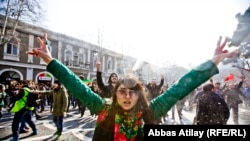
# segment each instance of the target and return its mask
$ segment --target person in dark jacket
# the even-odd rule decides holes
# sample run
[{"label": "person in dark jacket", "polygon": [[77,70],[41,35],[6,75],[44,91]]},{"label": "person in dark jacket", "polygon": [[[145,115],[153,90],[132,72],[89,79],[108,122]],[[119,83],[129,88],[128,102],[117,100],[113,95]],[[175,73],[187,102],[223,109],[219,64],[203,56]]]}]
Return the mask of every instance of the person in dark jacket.
[{"label": "person in dark jacket", "polygon": [[149,100],[151,100],[155,98],[160,95],[160,91],[164,83],[164,78],[162,75],[161,78],[159,85],[157,85],[155,77],[148,85],[147,83],[146,87],[148,91],[148,96]]},{"label": "person in dark jacket", "polygon": [[108,84],[106,86],[104,83],[102,77],[101,62],[99,61],[97,61],[96,65],[97,71],[97,75],[96,73],[97,79],[97,84],[99,88],[102,91],[98,94],[102,97],[105,98],[110,98],[112,97],[113,89],[116,84],[118,80],[118,75],[115,73],[111,73],[108,80]]},{"label": "person in dark jacket", "polygon": [[196,118],[196,124],[199,125],[226,125],[230,114],[229,109],[224,99],[214,92],[214,85],[210,83],[203,86],[203,93],[198,100]]},{"label": "person in dark jacket", "polygon": [[11,141],[17,141],[19,136],[19,128],[20,122],[23,118],[25,120],[32,129],[33,131],[31,135],[37,135],[37,131],[36,126],[33,120],[32,119],[32,111],[33,111],[35,107],[31,107],[27,106],[27,98],[32,89],[33,88],[29,87],[29,84],[26,84],[30,81],[26,82],[24,80],[24,84],[22,87],[19,91],[17,95],[14,97],[14,101],[15,101],[13,106],[10,111],[15,114],[12,122],[12,136]]},{"label": "person in dark jacket", "polygon": [[234,124],[239,124],[239,104],[243,103],[242,99],[239,97],[242,96],[243,98],[247,97],[243,94],[243,90],[242,92],[241,88],[243,84],[243,79],[244,81],[243,77],[240,82],[235,84],[228,84],[227,89],[226,87],[224,93],[225,95],[227,104],[228,104],[230,111],[232,108],[232,113]]},{"label": "person in dark jacket", "polygon": [[144,125],[153,124],[155,120],[160,118],[166,114],[176,102],[182,99],[197,87],[219,72],[217,65],[226,58],[232,58],[239,54],[238,50],[228,52],[224,50],[227,40],[221,43],[221,36],[218,41],[213,58],[206,61],[185,74],[160,96],[148,102],[146,98],[145,99],[144,89],[141,82],[137,78],[129,76],[120,79],[115,86],[113,92],[112,101],[108,101],[95,93],[85,84],[68,68],[59,61],[51,56],[47,42],[47,35],[45,32],[43,40],[39,36],[37,39],[40,48],[33,48],[32,51],[26,51],[27,54],[38,56],[42,58],[47,65],[47,71],[51,73],[75,96],[85,103],[85,104],[91,112],[98,115],[96,126],[92,140],[95,141],[112,141],[120,140],[141,141],[144,139],[143,128]]}]

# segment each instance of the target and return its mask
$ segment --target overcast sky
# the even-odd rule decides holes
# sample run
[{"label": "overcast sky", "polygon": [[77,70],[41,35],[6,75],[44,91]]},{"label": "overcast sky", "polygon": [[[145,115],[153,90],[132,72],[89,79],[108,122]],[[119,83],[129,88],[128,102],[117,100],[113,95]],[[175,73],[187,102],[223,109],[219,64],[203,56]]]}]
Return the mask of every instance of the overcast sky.
[{"label": "overcast sky", "polygon": [[98,44],[98,38],[99,36],[101,46],[114,50],[127,55],[128,54],[137,58],[158,64],[168,62],[171,64],[186,66],[192,65],[193,66],[211,58],[218,39],[220,35],[224,36],[231,36],[236,27],[237,21],[234,16],[238,13],[242,13],[250,6],[250,0],[69,0],[47,0],[47,6],[49,28],[54,31],[77,37],[91,43]]}]

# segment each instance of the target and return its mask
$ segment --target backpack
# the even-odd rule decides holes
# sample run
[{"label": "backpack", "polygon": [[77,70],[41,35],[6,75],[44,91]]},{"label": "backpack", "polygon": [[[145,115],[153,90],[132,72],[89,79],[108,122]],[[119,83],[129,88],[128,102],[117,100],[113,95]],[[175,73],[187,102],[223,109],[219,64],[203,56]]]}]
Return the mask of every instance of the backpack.
[{"label": "backpack", "polygon": [[29,107],[37,107],[39,103],[39,98],[38,94],[31,92],[30,91],[27,97],[27,101],[26,105]]}]

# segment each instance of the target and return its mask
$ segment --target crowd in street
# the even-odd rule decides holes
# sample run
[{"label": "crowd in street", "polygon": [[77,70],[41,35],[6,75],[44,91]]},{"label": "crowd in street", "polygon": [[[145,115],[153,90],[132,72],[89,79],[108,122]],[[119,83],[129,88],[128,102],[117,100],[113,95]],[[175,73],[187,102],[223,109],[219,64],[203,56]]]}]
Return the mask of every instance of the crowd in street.
[{"label": "crowd in street", "polygon": [[[239,124],[239,104],[243,103],[246,108],[250,108],[250,104],[249,102],[250,96],[249,94],[250,88],[244,77],[241,77],[238,83],[231,83],[230,81],[226,82],[222,85],[218,82],[214,83],[211,80],[198,87],[185,97],[177,102],[174,106],[171,107],[172,115],[166,114],[157,120],[158,124],[164,124],[166,117],[170,117],[175,121],[175,111],[176,111],[181,124],[184,115],[182,113],[183,108],[190,110],[196,109],[196,115],[193,121],[193,125],[221,124],[226,125],[231,114],[234,124]],[[18,96],[17,96],[23,88],[27,87],[38,95],[39,99],[36,106],[31,112],[23,112],[20,119],[20,126],[17,120],[13,119],[13,128],[16,124],[16,133],[26,133],[30,132],[30,128],[33,130],[32,134],[37,135],[35,124],[31,117],[35,116],[38,121],[41,117],[41,115],[44,111],[46,106],[50,106],[50,111],[53,116],[53,120],[57,128],[55,135],[59,137],[61,136],[63,129],[63,118],[65,113],[70,111],[70,109],[78,109],[81,118],[83,117],[87,107],[69,91],[57,80],[53,84],[47,83],[36,83],[33,81],[19,81],[13,80],[7,86],[3,84],[0,85],[1,99],[1,109],[5,108],[11,111]],[[112,91],[118,81],[118,74],[114,73],[110,74],[108,84],[104,83],[102,79],[101,64],[97,61],[97,79],[86,83],[91,89],[93,91],[104,98],[111,99],[112,95]],[[145,96],[149,101],[159,96],[167,90],[171,84],[166,84],[163,77],[159,80],[153,79],[147,84],[143,84]],[[79,77],[85,84],[85,78],[81,75]],[[106,95],[102,93],[106,90]],[[90,116],[96,116],[94,113]],[[158,80],[160,84],[156,84]],[[2,117],[1,113],[0,117]]]},{"label": "crowd in street", "polygon": [[[195,106],[196,111],[196,115],[193,121],[194,125],[226,125],[231,113],[233,116],[234,123],[238,124],[239,113],[238,106],[244,101],[249,108],[249,91],[246,85],[244,77],[240,77],[240,81],[237,84],[233,83],[226,83],[222,86],[218,83],[211,81],[212,76],[219,73],[217,66],[223,59],[233,57],[238,54],[238,50],[229,52],[223,50],[228,39],[221,43],[222,38],[219,39],[213,58],[203,63],[180,78],[171,84],[165,84],[163,75],[157,84],[158,80],[154,79],[147,84],[141,83],[136,76],[129,74],[120,77],[115,72],[111,74],[106,84],[103,80],[100,60],[96,62],[97,71],[95,80],[87,81],[83,75],[78,76],[57,60],[53,58],[48,50],[47,34],[45,33],[43,38],[36,38],[40,47],[26,53],[41,57],[47,65],[47,69],[56,79],[53,84],[48,83],[36,83],[32,80],[26,81],[14,81],[7,85],[1,84],[1,108],[8,108],[10,112],[14,113],[12,125],[12,141],[18,140],[19,134],[24,132],[28,132],[28,129],[32,129],[32,135],[40,134],[31,116],[35,115],[38,120],[40,117],[39,113],[42,113],[46,104],[51,106],[50,111],[53,117],[53,121],[57,130],[54,135],[59,139],[63,131],[63,120],[65,113],[69,111],[71,104],[75,109],[77,105],[82,118],[87,107],[92,116],[97,116],[95,131],[93,137],[93,141],[98,141],[104,138],[110,141],[122,139],[134,140],[138,141],[143,140],[143,124],[162,124],[162,118],[166,117],[169,110],[173,110],[172,118],[174,118],[174,112],[176,107],[180,121],[183,117],[182,112],[184,106],[188,101],[188,107],[191,108]],[[37,105],[30,105],[29,96],[32,94],[37,94],[39,98],[33,99]],[[245,91],[243,87],[246,87]]]}]

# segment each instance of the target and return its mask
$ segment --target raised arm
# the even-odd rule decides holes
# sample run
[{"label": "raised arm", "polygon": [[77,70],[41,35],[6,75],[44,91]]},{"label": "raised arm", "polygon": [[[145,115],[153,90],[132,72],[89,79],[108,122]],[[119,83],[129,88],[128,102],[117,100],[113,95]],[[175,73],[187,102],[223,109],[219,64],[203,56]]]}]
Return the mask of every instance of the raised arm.
[{"label": "raised arm", "polygon": [[96,71],[97,75],[96,73],[97,80],[97,84],[99,88],[100,88],[103,92],[105,88],[105,84],[103,82],[101,68],[101,62],[97,61],[96,63],[97,73]]},{"label": "raised arm", "polygon": [[166,114],[174,104],[178,101],[182,99],[186,96],[192,91],[199,86],[208,80],[214,75],[220,72],[219,71],[217,67],[217,66],[220,62],[226,58],[231,58],[235,57],[238,53],[238,50],[236,50],[229,52],[227,50],[223,50],[227,42],[227,38],[222,44],[221,42],[222,38],[220,37],[217,43],[217,46],[215,50],[214,55],[211,60],[209,60],[201,64],[195,68],[191,70],[183,76],[177,81],[163,94],[158,97],[150,102],[150,107],[156,119]]},{"label": "raised arm", "polygon": [[96,114],[101,110],[104,103],[103,99],[97,94],[94,93],[88,86],[81,82],[83,81],[69,69],[59,61],[53,58],[50,53],[48,48],[48,44],[47,35],[45,32],[43,40],[39,37],[37,38],[37,42],[41,46],[37,48],[33,48],[32,51],[28,51],[25,53],[37,56],[43,59],[46,64],[48,64],[47,68],[47,72],[48,71],[53,74],[53,76],[57,78],[65,87],[68,90],[77,98],[83,102],[89,109],[91,112]]},{"label": "raised arm", "polygon": [[164,83],[164,78],[162,74],[161,78],[160,83],[158,86],[160,89],[162,87]]}]

